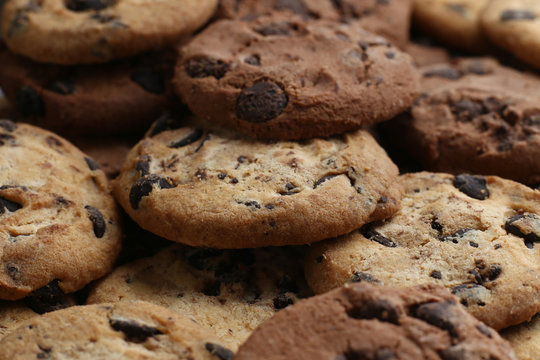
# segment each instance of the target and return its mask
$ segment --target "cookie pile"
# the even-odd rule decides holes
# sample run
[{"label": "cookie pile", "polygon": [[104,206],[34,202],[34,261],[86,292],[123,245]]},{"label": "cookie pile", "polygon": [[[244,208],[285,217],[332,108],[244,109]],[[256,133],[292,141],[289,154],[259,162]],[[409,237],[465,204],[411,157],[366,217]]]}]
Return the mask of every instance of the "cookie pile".
[{"label": "cookie pile", "polygon": [[[0,359],[69,358],[182,359],[534,359],[538,349],[538,315],[540,308],[540,192],[533,187],[540,182],[540,80],[534,71],[500,53],[487,41],[489,31],[516,31],[523,42],[535,21],[535,5],[529,2],[384,0],[177,0],[143,3],[130,0],[7,0],[2,9],[0,27],[5,45],[0,45],[0,84],[8,101],[0,126]],[[425,34],[441,42],[480,57],[455,56]]]}]

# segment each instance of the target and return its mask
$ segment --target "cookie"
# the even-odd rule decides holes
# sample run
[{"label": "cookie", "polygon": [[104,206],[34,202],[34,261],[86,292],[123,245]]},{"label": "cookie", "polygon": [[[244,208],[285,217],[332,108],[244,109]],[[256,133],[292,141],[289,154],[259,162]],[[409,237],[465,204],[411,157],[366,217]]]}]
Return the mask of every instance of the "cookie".
[{"label": "cookie", "polygon": [[48,286],[52,286],[64,293],[74,292],[93,280],[105,275],[112,267],[121,246],[121,232],[118,209],[109,191],[106,177],[94,161],[65,140],[50,132],[28,125],[0,119],[0,241],[1,245],[0,278],[0,298],[12,300],[21,298]]},{"label": "cookie", "polygon": [[12,331],[0,341],[0,359],[42,359],[46,358],[57,359],[103,359],[107,358],[122,359],[182,359],[231,360],[234,353],[221,345],[221,341],[210,333],[190,320],[174,312],[152,304],[139,301],[87,306],[78,306],[54,312],[28,320]]},{"label": "cookie", "polygon": [[417,74],[408,55],[401,52],[384,39],[366,32],[357,25],[320,21],[305,22],[295,15],[275,14],[258,18],[252,21],[225,20],[212,24],[182,49],[183,56],[176,69],[175,88],[192,111],[199,117],[237,130],[257,138],[286,140],[329,136],[357,129],[362,126],[388,119],[405,110],[413,101],[417,93]]},{"label": "cookie", "polygon": [[300,142],[262,142],[250,139],[235,132],[194,121],[179,129],[165,131],[142,140],[130,152],[120,175],[113,183],[115,197],[129,215],[143,228],[167,239],[193,246],[219,248],[243,248],[305,244],[346,233],[370,221],[387,217],[398,209],[399,191],[394,184],[398,170],[368,132],[362,130],[326,139],[313,139]]},{"label": "cookie", "polygon": [[[67,65],[103,63],[171,46],[180,40],[182,36],[190,34],[201,26],[212,16],[217,4],[217,0],[184,0],[156,2],[143,2],[131,0],[110,1],[106,0],[42,0],[38,1],[10,0],[5,4],[0,22],[2,35],[6,44],[13,52],[30,58],[39,62]],[[145,11],[141,13],[140,8],[144,7]]]},{"label": "cookie", "polygon": [[15,55],[7,51],[0,51],[0,84],[7,97],[17,110],[20,118],[32,121],[36,124],[68,135],[105,135],[123,133],[143,133],[154,119],[158,118],[165,107],[172,102],[172,92],[169,85],[173,70],[173,65],[176,57],[166,52],[147,55],[129,60],[104,65],[69,67],[40,64]]},{"label": "cookie", "polygon": [[450,55],[447,50],[441,47],[429,46],[412,42],[409,42],[403,50],[411,56],[414,62],[417,67],[424,67],[424,66],[442,63],[447,63],[450,59]]},{"label": "cookie", "polygon": [[268,248],[237,250],[222,250],[192,248],[174,245],[149,258],[139,260],[116,269],[92,288],[86,303],[114,302],[138,299],[158,304],[180,313],[214,332],[227,343],[228,347],[234,350],[243,342],[256,327],[269,318],[276,312],[294,303],[300,298],[312,295],[303,277],[303,264],[304,248],[289,247],[285,248]]},{"label": "cookie", "polygon": [[363,283],[346,286],[326,294],[307,299],[280,312],[259,327],[241,347],[235,356],[234,360],[255,359],[275,360],[280,359],[316,360],[331,359],[341,360],[348,359],[466,359],[470,360],[497,359],[516,359],[511,347],[496,332],[472,317],[466,311],[447,290],[439,286],[431,285],[400,289]]},{"label": "cookie", "polygon": [[484,9],[488,7],[490,0],[413,0],[413,25],[427,34],[444,44],[453,48],[476,54],[486,53],[490,47],[482,32],[480,24],[480,17]]},{"label": "cookie", "polygon": [[388,141],[400,147],[423,164],[426,170],[449,172],[456,174],[465,172],[496,175],[529,184],[540,183],[540,163],[537,159],[540,155],[540,78],[530,73],[524,73],[502,66],[490,59],[469,59],[427,67],[420,70],[423,75],[422,85],[423,95],[418,98],[408,113],[383,125],[383,132]]},{"label": "cookie", "polygon": [[512,181],[490,176],[456,175],[423,173],[401,175],[399,182],[404,188],[401,209],[388,220],[368,225],[344,237],[314,245],[306,257],[306,277],[311,288],[317,293],[324,292],[348,282],[362,281],[403,287],[426,283],[435,283],[449,287],[473,315],[495,329],[500,329],[529,320],[535,314],[540,311],[540,247],[537,243],[540,239],[540,193],[525,186]]},{"label": "cookie", "polygon": [[540,42],[539,38],[540,30],[540,2],[533,0],[492,0],[490,4],[483,13],[481,17],[481,22],[482,28],[488,38],[496,45],[507,50],[516,57],[529,64],[540,69]]},{"label": "cookie", "polygon": [[519,360],[537,360],[540,352],[540,315],[536,315],[530,322],[525,323],[506,329],[501,332],[501,336],[509,342],[513,348]]},{"label": "cookie", "polygon": [[33,317],[39,316],[39,315],[27,306],[21,301],[0,301],[0,339],[7,335],[12,329],[16,327],[21,323]]},{"label": "cookie", "polygon": [[400,47],[407,44],[410,24],[410,17],[412,10],[412,0],[404,0],[381,1],[375,0],[342,0],[336,1],[324,0],[220,0],[216,18],[247,19],[277,11],[291,12],[307,20],[322,19],[347,23],[356,22],[368,31],[381,35]]}]

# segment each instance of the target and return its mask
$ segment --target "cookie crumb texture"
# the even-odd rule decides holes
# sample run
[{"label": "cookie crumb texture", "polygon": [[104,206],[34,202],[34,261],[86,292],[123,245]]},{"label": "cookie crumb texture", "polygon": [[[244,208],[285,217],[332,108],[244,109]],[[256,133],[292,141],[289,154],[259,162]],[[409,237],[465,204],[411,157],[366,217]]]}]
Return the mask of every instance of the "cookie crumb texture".
[{"label": "cookie crumb texture", "polygon": [[223,20],[213,24],[195,37],[182,51],[183,57],[176,68],[175,88],[192,111],[201,118],[233,128],[257,138],[286,139],[297,139],[328,136],[357,129],[361,126],[389,119],[406,109],[413,101],[417,94],[418,78],[410,57],[393,46],[388,40],[365,31],[357,24],[345,24],[323,21],[305,22],[295,15],[275,14],[260,17],[250,22],[239,20]]},{"label": "cookie crumb texture", "polygon": [[535,360],[540,352],[540,315],[536,315],[530,321],[501,331],[501,336],[509,342],[520,360]]},{"label": "cookie crumb texture", "polygon": [[401,287],[429,283],[445,285],[474,316],[495,329],[500,329],[526,321],[540,311],[540,193],[523,185],[496,177],[484,176],[435,174],[424,173],[402,175],[399,181],[404,189],[401,210],[388,220],[371,224],[344,237],[315,245],[307,256],[306,265],[306,275],[309,284],[316,293],[324,292],[349,282],[369,282]]},{"label": "cookie crumb texture", "polygon": [[326,139],[313,139],[300,142],[258,142],[224,129],[205,127],[199,123],[145,138],[131,151],[120,176],[113,183],[116,198],[132,218],[142,227],[170,240],[196,246],[219,248],[238,248],[302,244],[310,243],[349,232],[367,222],[384,218],[396,211],[399,204],[399,190],[394,186],[398,170],[383,150],[367,132],[360,131]]},{"label": "cookie crumb texture", "polygon": [[493,330],[471,316],[445,288],[433,285],[402,289],[364,284],[353,284],[323,295],[304,300],[282,311],[259,327],[241,347],[234,360],[255,359],[279,360],[284,359],[312,360],[387,359],[414,360],[421,359],[516,360],[515,356],[509,344]]},{"label": "cookie crumb texture", "polygon": [[209,332],[192,321],[176,313],[159,306],[140,301],[122,303],[71,307],[26,321],[0,341],[0,359],[57,359],[61,358],[72,359],[123,359],[232,360],[233,352],[221,345],[221,341]]},{"label": "cookie crumb texture", "polygon": [[168,1],[100,0],[14,0],[6,2],[3,8],[1,26],[3,39],[12,52],[31,58],[35,61],[66,65],[103,63],[116,59],[135,55],[148,51],[162,49],[175,43],[184,35],[191,33],[201,26],[211,17],[217,6],[217,0],[174,0]]},{"label": "cookie crumb texture", "polygon": [[121,244],[121,235],[119,211],[109,191],[104,172],[94,167],[95,163],[67,141],[50,132],[28,125],[0,119],[0,298],[12,300],[21,298],[41,289],[56,289],[63,294],[78,290],[91,281],[104,275],[112,268]]}]

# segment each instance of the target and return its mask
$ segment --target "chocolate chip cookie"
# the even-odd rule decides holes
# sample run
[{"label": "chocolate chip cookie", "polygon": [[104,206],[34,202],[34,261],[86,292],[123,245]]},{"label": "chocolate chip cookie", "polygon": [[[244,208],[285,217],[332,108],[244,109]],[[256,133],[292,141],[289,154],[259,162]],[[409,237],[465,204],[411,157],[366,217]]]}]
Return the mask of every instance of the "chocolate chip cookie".
[{"label": "chocolate chip cookie", "polygon": [[540,352],[540,315],[536,315],[531,321],[506,329],[501,332],[501,336],[507,340],[513,348],[519,360],[533,360],[537,359]]},{"label": "chocolate chip cookie", "polygon": [[192,321],[174,312],[156,305],[139,301],[109,304],[71,307],[28,320],[12,331],[0,341],[0,359],[76,359],[103,359],[107,358],[122,359],[183,359],[232,360],[233,352],[221,345],[221,341],[210,333]]},{"label": "chocolate chip cookie", "polygon": [[384,124],[383,130],[386,140],[400,147],[430,170],[457,173],[466,172],[496,175],[529,184],[540,183],[540,163],[538,159],[540,155],[540,78],[534,74],[521,72],[502,66],[490,59],[468,59],[421,68],[423,93],[408,112],[397,119]]},{"label": "chocolate chip cookie", "polygon": [[101,63],[175,45],[182,36],[191,33],[201,26],[212,16],[217,4],[217,0],[138,1],[130,0],[10,0],[4,6],[1,22],[1,30],[4,41],[13,52],[40,62],[67,65]]},{"label": "chocolate chip cookie", "polygon": [[449,287],[473,315],[495,329],[500,329],[529,320],[535,314],[540,311],[540,199],[540,192],[509,180],[488,176],[434,174],[425,172],[402,175],[399,181],[404,189],[401,210],[388,220],[371,224],[344,237],[314,245],[306,258],[306,275],[309,284],[316,293],[324,292],[348,282],[362,282],[381,283],[402,287],[426,283],[435,283]]},{"label": "chocolate chip cookie", "polygon": [[337,360],[356,359],[445,359],[492,360],[516,359],[511,347],[493,330],[471,316],[445,288],[432,285],[401,289],[363,283],[346,286],[326,294],[305,300],[282,311],[259,327],[241,347],[234,360],[255,359],[275,360],[280,359],[317,360],[333,359]]},{"label": "chocolate chip cookie", "polygon": [[488,39],[498,46],[511,52],[514,56],[535,67],[540,69],[540,3],[535,0],[492,0],[481,16],[481,25]]},{"label": "chocolate chip cookie", "polygon": [[0,85],[22,119],[32,121],[40,126],[68,135],[103,135],[123,133],[142,133],[161,113],[163,108],[172,102],[172,90],[169,85],[176,56],[166,52],[151,54],[125,61],[104,65],[70,67],[40,64],[15,55],[6,50],[0,52]]},{"label": "chocolate chip cookie", "polygon": [[121,246],[121,232],[118,209],[109,191],[106,178],[95,162],[65,140],[50,132],[28,125],[7,120],[0,120],[0,298],[5,299],[18,299],[40,291],[44,287],[54,287],[63,293],[74,292],[93,280],[105,275],[112,267]]},{"label": "chocolate chip cookie", "polygon": [[244,341],[255,328],[278,311],[294,303],[300,298],[312,295],[303,277],[304,248],[289,247],[236,250],[221,250],[193,248],[175,245],[152,257],[119,267],[98,283],[90,292],[88,303],[113,302],[140,299],[164,306],[191,318],[201,325],[212,330],[234,350]]},{"label": "chocolate chip cookie", "polygon": [[115,197],[130,216],[143,228],[167,239],[194,246],[220,248],[246,248],[266,246],[295,245],[310,243],[349,232],[367,222],[388,217],[398,209],[399,191],[395,184],[398,170],[368,132],[362,130],[325,139],[318,138],[299,142],[260,142],[234,132],[196,121],[175,130],[167,130],[139,142],[129,154],[120,175],[113,183]]},{"label": "chocolate chip cookie", "polygon": [[0,339],[9,333],[12,329],[16,327],[22,322],[33,317],[39,316],[39,315],[27,306],[21,301],[0,301]]},{"label": "chocolate chip cookie", "polygon": [[297,139],[328,136],[357,129],[361,126],[389,119],[407,108],[417,95],[417,74],[409,56],[401,52],[385,39],[367,32],[357,25],[322,21],[306,22],[291,14],[275,14],[258,18],[250,22],[238,20],[223,20],[211,25],[183,49],[183,57],[176,69],[175,88],[189,107],[197,116],[259,138],[272,139]]}]

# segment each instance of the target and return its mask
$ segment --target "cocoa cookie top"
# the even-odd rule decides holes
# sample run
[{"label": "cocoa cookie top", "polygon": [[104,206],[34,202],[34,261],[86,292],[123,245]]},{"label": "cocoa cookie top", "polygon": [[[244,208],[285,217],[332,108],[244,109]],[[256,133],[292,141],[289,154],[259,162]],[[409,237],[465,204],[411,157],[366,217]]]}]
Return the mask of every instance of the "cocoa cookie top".
[{"label": "cocoa cookie top", "polygon": [[[387,217],[398,209],[399,189],[395,188],[397,169],[383,150],[367,132],[362,130],[326,139],[313,139],[300,142],[263,142],[250,139],[235,132],[194,122],[175,130],[168,130],[142,140],[130,152],[120,175],[113,183],[116,198],[130,216],[142,227],[170,240],[194,246],[220,248],[237,248],[305,244],[346,233],[370,221]],[[153,128],[153,133],[163,125]]]},{"label": "cocoa cookie top", "polygon": [[297,139],[327,136],[357,129],[361,126],[389,119],[407,108],[417,95],[417,75],[409,56],[401,52],[385,39],[367,32],[357,25],[323,21],[306,22],[295,16],[281,13],[260,17],[252,21],[223,20],[213,24],[197,36],[182,51],[183,57],[176,67],[175,88],[189,107],[197,116],[258,138]]},{"label": "cocoa cookie top", "polygon": [[324,292],[348,282],[363,281],[403,287],[426,283],[435,283],[449,287],[473,315],[495,329],[501,329],[528,320],[540,310],[540,245],[540,192],[514,182],[496,177],[424,173],[402,175],[399,181],[404,189],[401,209],[388,220],[371,224],[344,237],[314,245],[306,258],[306,275],[309,284],[316,293]]},{"label": "cocoa cookie top", "polygon": [[226,342],[232,350],[236,349],[249,335],[258,326],[278,311],[311,294],[303,276],[303,260],[305,252],[303,247],[269,248],[234,250],[221,250],[193,248],[175,245],[150,258],[144,259],[119,267],[92,288],[87,303],[113,302],[140,299],[164,306],[191,318],[204,327],[213,331]]},{"label": "cocoa cookie top", "polygon": [[114,59],[136,55],[147,51],[160,49],[174,44],[184,35],[189,34],[201,26],[212,16],[217,4],[217,0],[168,0],[163,1],[107,0],[9,0],[4,6],[2,15],[1,28],[3,39],[9,48],[14,52],[40,62],[68,65],[99,63],[104,63]]},{"label": "cocoa cookie top", "polygon": [[30,319],[13,330],[0,341],[1,352],[0,359],[41,359],[45,358],[94,359],[99,358],[130,359],[231,360],[234,354],[221,344],[220,340],[192,321],[174,312],[156,305],[140,301],[73,307]]},{"label": "cocoa cookie top", "polygon": [[401,289],[370,285],[365,283],[346,286],[326,294],[307,299],[280,312],[257,329],[241,347],[234,360],[253,359],[266,359],[270,360],[285,359],[334,359],[338,360],[353,359],[467,359],[471,360],[492,359],[516,359],[511,347],[493,330],[471,316],[445,288],[432,285]]},{"label": "cocoa cookie top", "polygon": [[50,132],[28,125],[0,119],[0,299],[19,299],[53,282],[65,294],[81,288],[91,281],[102,276],[112,268],[121,244],[120,216],[114,200],[110,194],[106,178],[95,162],[65,140]]}]

